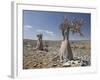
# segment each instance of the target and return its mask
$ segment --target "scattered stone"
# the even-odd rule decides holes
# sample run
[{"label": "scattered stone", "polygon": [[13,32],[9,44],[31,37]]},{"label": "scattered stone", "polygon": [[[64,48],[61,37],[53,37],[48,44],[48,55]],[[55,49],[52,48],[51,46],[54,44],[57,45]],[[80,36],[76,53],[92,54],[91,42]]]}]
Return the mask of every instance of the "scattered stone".
[{"label": "scattered stone", "polygon": [[56,67],[57,65],[58,64],[53,64],[52,67]]},{"label": "scattered stone", "polygon": [[32,41],[34,40],[30,41],[28,44],[24,44],[23,53],[24,51],[23,56],[23,69],[33,69],[42,68],[46,68],[61,67],[59,68],[63,67],[67,67],[65,68],[70,67],[75,67],[90,66],[91,64],[90,50],[88,50],[84,51],[83,49],[79,50],[81,49],[77,49],[73,50],[74,55],[74,59],[72,60],[62,61],[62,64],[60,61],[59,57],[57,57],[59,51],[59,47],[60,47],[58,43],[57,45],[59,46],[54,45],[57,43],[54,42],[53,44],[49,43],[48,42],[49,46],[48,48],[47,46],[48,52],[45,48],[44,46],[44,50],[41,51],[41,50],[36,49],[36,41]]},{"label": "scattered stone", "polygon": [[71,67],[71,63],[67,62],[63,64],[63,67]]},{"label": "scattered stone", "polygon": [[87,66],[88,65],[88,61],[84,61],[83,59],[81,67],[82,66]]},{"label": "scattered stone", "polygon": [[59,60],[59,56],[56,56],[52,58],[52,61],[55,61]]},{"label": "scattered stone", "polygon": [[33,67],[37,67],[37,66],[36,62],[34,65],[33,63]]},{"label": "scattered stone", "polygon": [[70,60],[66,62],[61,66],[66,67],[76,67],[83,66],[87,66],[88,65],[88,61],[84,61],[76,60],[71,60],[70,62]]}]

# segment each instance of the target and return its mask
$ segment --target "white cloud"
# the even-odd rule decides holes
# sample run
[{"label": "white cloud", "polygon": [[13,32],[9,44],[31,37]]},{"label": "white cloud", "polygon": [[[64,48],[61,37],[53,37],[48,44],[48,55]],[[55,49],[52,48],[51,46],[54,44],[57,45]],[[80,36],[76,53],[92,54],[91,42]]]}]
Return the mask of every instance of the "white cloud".
[{"label": "white cloud", "polygon": [[39,29],[37,30],[36,31],[36,32],[46,34],[53,36],[54,36],[54,33],[52,31]]},{"label": "white cloud", "polygon": [[25,25],[24,28],[27,29],[31,29],[33,27],[30,25]]},{"label": "white cloud", "polygon": [[28,37],[28,39],[32,39],[37,40],[37,36],[36,35],[41,33],[42,35],[43,33],[43,39],[46,40],[56,40],[61,39],[56,35],[58,34],[56,34],[52,31],[44,29],[33,29],[32,26],[26,25],[24,27],[25,32],[24,30],[24,36],[27,40]]},{"label": "white cloud", "polygon": [[44,32],[44,30],[38,29],[37,28],[36,32]]},{"label": "white cloud", "polygon": [[50,31],[46,30],[48,31],[45,31],[46,33],[52,35],[50,36],[54,36],[54,33]]},{"label": "white cloud", "polygon": [[38,33],[42,33],[44,36],[43,35],[44,39],[51,40],[55,38],[55,36],[54,32],[48,30],[38,29],[35,31]]}]

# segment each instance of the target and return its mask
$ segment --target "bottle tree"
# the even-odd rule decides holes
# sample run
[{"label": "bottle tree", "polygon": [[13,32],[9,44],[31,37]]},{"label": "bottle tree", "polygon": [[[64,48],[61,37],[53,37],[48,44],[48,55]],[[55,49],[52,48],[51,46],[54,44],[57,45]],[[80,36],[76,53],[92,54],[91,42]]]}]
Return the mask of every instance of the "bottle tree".
[{"label": "bottle tree", "polygon": [[63,40],[61,45],[60,52],[61,56],[60,54],[60,59],[62,62],[65,58],[66,62],[68,60],[72,60],[73,59],[73,55],[72,51],[69,40],[69,35],[71,31],[73,34],[78,33],[82,36],[84,35],[81,33],[81,27],[84,23],[82,19],[78,19],[78,18],[74,20],[70,20],[65,16],[63,21],[60,25],[60,29],[62,34]]},{"label": "bottle tree", "polygon": [[42,37],[43,35],[42,34],[38,34],[37,36],[38,40],[37,39],[36,49],[41,50],[43,50],[43,44]]}]

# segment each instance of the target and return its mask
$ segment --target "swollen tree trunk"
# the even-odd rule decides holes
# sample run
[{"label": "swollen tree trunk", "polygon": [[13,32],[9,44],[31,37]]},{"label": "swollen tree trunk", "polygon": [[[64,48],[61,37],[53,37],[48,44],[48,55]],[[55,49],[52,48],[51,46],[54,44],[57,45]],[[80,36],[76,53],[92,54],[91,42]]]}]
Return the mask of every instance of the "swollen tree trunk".
[{"label": "swollen tree trunk", "polygon": [[68,41],[67,48],[68,56],[67,56],[69,60],[72,60],[73,58],[73,54],[70,46],[69,39]]},{"label": "swollen tree trunk", "polygon": [[42,34],[38,34],[37,36],[38,38],[37,42],[36,49],[41,50],[43,50],[43,45],[42,38]]},{"label": "swollen tree trunk", "polygon": [[73,55],[70,44],[69,39],[69,27],[65,33],[65,37],[66,45],[67,45],[66,48],[66,55],[67,53],[66,57],[68,60],[72,60],[73,59]]}]

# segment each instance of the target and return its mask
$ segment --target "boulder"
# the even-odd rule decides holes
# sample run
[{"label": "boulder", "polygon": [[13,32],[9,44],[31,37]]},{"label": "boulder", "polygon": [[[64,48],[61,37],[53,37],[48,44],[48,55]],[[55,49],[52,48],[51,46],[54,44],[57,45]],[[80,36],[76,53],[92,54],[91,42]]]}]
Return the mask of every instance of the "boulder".
[{"label": "boulder", "polygon": [[63,64],[63,67],[71,67],[71,63],[69,62],[67,62]]},{"label": "boulder", "polygon": [[74,60],[70,60],[62,64],[63,67],[76,67],[83,66],[87,66],[88,64],[88,62],[86,61]]}]

